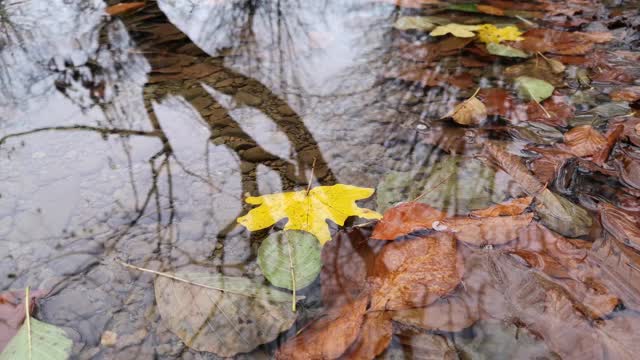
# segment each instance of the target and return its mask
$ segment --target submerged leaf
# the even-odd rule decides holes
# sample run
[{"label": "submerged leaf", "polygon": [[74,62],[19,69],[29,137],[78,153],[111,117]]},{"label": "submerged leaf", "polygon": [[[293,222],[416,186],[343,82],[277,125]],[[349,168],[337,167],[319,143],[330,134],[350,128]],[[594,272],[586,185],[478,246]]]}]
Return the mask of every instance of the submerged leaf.
[{"label": "submerged leaf", "polygon": [[592,223],[592,218],[586,210],[563,197],[554,193],[545,188],[541,193],[535,196],[539,203],[536,207],[536,211],[540,217],[543,224],[553,230],[570,237],[578,237],[588,234]]},{"label": "submerged leaf", "polygon": [[450,24],[438,26],[433,30],[430,33],[431,36],[441,36],[449,34],[449,33],[456,37],[467,38],[476,36],[476,34],[472,31],[476,31],[482,28],[478,25],[461,25],[463,24],[450,23]]},{"label": "submerged leaf", "polygon": [[410,16],[403,16],[398,19],[394,24],[394,28],[401,30],[417,30],[428,31],[433,29],[437,26],[432,22],[430,17]]},{"label": "submerged leaf", "polygon": [[320,272],[321,264],[320,257],[321,251],[321,247],[317,239],[313,235],[303,231],[288,230],[286,231],[279,231],[270,235],[262,242],[258,251],[258,263],[264,275],[269,281],[273,285],[291,290],[297,289],[301,289],[311,284],[317,277]]},{"label": "submerged leaf", "polygon": [[458,217],[448,218],[433,225],[436,230],[452,233],[460,241],[477,246],[494,245],[501,245],[517,238],[520,231],[525,228],[533,220],[533,213],[514,216],[502,216],[483,218],[478,218]]},{"label": "submerged leaf", "polygon": [[407,202],[396,206],[388,210],[384,213],[383,217],[377,224],[370,238],[381,240],[394,240],[399,237],[407,235],[413,231],[431,228],[434,221],[442,220],[446,215],[442,212],[433,208],[426,204],[418,202]]},{"label": "submerged leaf", "polygon": [[387,348],[391,342],[393,331],[392,323],[388,312],[371,312],[366,314],[358,337],[341,358],[342,359],[351,359],[356,360],[369,359],[373,359]]},{"label": "submerged leaf", "polygon": [[584,125],[582,126],[578,126],[573,128],[564,134],[564,144],[571,153],[579,157],[591,156],[601,151],[604,146],[606,146],[607,142],[606,138],[599,132],[590,125]]},{"label": "submerged leaf", "polygon": [[603,227],[612,234],[614,238],[628,246],[640,251],[640,218],[637,213],[634,215],[626,212],[606,203],[601,203],[597,206],[600,211]]},{"label": "submerged leaf", "polygon": [[259,206],[249,211],[247,215],[238,218],[237,221],[251,231],[264,229],[274,224],[281,219],[288,218],[284,230],[301,230],[315,235],[322,245],[331,239],[326,219],[331,220],[341,227],[349,216],[357,216],[369,219],[378,219],[382,216],[374,211],[359,207],[354,201],[370,197],[374,193],[373,189],[341,184],[330,186],[320,186],[313,188],[309,191],[304,190],[300,191],[279,193],[246,198],[246,203]]},{"label": "submerged leaf", "polygon": [[497,204],[485,209],[477,210],[471,212],[470,215],[476,217],[487,217],[506,216],[510,216],[519,215],[523,213],[526,208],[530,206],[533,199],[532,197],[524,197],[520,198],[513,199],[503,203]]},{"label": "submerged leaf", "polygon": [[[0,360],[16,360],[20,359],[37,360],[65,360],[69,358],[73,343],[62,329],[32,318],[26,310],[26,317],[23,324],[20,329],[7,345],[0,355]],[[29,308],[29,301],[31,298],[27,288],[25,297],[26,301],[24,307]]]},{"label": "submerged leaf", "polygon": [[509,57],[528,58],[529,56],[528,54],[522,51],[509,46],[497,43],[491,42],[486,45],[487,51],[492,54],[505,57]]},{"label": "submerged leaf", "polygon": [[250,351],[262,344],[272,341],[283,331],[291,327],[297,316],[291,309],[291,295],[274,289],[250,279],[207,273],[178,272],[174,274],[162,273],[155,281],[155,295],[161,317],[167,327],[188,346],[198,351],[207,351],[226,357]]},{"label": "submerged leaf", "polygon": [[543,80],[538,79],[526,76],[521,76],[515,79],[515,84],[518,91],[520,97],[524,98],[526,100],[532,100],[538,102],[540,102],[550,97],[554,91],[554,87],[549,83]]}]

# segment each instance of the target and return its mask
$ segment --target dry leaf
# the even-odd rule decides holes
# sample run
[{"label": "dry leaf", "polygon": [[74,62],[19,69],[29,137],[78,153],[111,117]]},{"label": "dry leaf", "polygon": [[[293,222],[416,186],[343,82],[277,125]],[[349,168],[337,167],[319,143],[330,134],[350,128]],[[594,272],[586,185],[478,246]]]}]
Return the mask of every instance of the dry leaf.
[{"label": "dry leaf", "polygon": [[423,203],[417,202],[406,202],[391,208],[385,212],[382,219],[377,223],[370,238],[381,240],[394,240],[399,237],[407,235],[415,230],[431,229],[431,226],[434,221],[442,220],[446,214]]},{"label": "dry leaf", "polygon": [[448,114],[444,117],[452,117],[455,122],[462,125],[478,125],[486,119],[487,115],[487,110],[484,104],[474,96],[455,106],[455,108]]},{"label": "dry leaf", "polygon": [[532,197],[525,197],[521,198],[513,199],[503,203],[497,204],[485,209],[477,210],[471,212],[470,215],[474,217],[487,217],[506,216],[510,216],[519,215],[523,213],[526,208],[530,206],[533,199]]}]

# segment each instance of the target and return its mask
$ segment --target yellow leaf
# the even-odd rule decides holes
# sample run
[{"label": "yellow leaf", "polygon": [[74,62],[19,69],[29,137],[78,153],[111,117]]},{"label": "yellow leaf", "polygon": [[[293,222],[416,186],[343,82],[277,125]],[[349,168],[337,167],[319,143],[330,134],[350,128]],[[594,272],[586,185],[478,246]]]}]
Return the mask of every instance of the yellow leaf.
[{"label": "yellow leaf", "polygon": [[520,41],[525,38],[521,37],[522,33],[514,26],[508,26],[499,28],[491,24],[486,24],[479,26],[478,35],[479,40],[485,43],[499,43],[503,41]]},{"label": "yellow leaf", "polygon": [[439,26],[434,29],[430,34],[432,36],[441,36],[450,33],[456,37],[466,38],[470,37],[474,37],[476,35],[473,31],[479,30],[482,27],[478,25],[465,25],[454,23],[450,23],[450,24]]},{"label": "yellow leaf", "polygon": [[305,190],[264,195],[256,197],[247,197],[246,203],[259,206],[249,211],[247,215],[238,218],[237,221],[251,231],[267,228],[283,218],[289,218],[284,230],[300,230],[308,232],[316,236],[322,245],[332,239],[326,221],[328,218],[341,227],[349,216],[357,216],[369,219],[380,219],[382,215],[374,211],[359,207],[354,201],[370,197],[373,193],[374,189],[341,184],[330,186],[321,186],[313,188],[309,192]]},{"label": "yellow leaf", "polygon": [[448,114],[444,117],[452,117],[455,122],[462,125],[478,125],[487,118],[487,110],[485,105],[479,100],[474,96],[459,104]]}]

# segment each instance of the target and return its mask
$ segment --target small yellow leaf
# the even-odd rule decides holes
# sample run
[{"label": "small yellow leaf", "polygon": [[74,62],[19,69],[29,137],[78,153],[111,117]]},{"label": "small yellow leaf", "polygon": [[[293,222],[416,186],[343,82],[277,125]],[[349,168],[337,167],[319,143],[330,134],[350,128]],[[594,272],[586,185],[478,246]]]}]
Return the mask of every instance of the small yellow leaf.
[{"label": "small yellow leaf", "polygon": [[466,125],[477,125],[487,118],[487,110],[485,105],[479,100],[474,96],[457,105],[453,110],[453,111],[444,117],[452,117],[455,122],[459,124]]},{"label": "small yellow leaf", "polygon": [[251,231],[267,228],[283,218],[288,218],[284,230],[300,230],[308,232],[316,236],[322,245],[332,238],[326,220],[329,219],[341,227],[349,216],[357,216],[369,219],[380,219],[382,215],[372,210],[361,208],[354,201],[367,198],[373,194],[374,189],[341,184],[331,186],[319,186],[308,191],[305,190],[264,195],[256,197],[247,197],[247,203],[259,206],[249,211],[247,215],[238,218],[237,221]]},{"label": "small yellow leaf", "polygon": [[470,37],[474,37],[476,35],[473,31],[479,30],[482,27],[478,25],[465,25],[454,23],[450,23],[450,24],[439,26],[432,30],[430,34],[432,36],[441,36],[450,33],[456,37],[466,38]]},{"label": "small yellow leaf", "polygon": [[508,26],[499,28],[491,24],[485,24],[480,26],[478,30],[478,36],[479,40],[485,43],[499,43],[503,41],[519,41],[524,40],[521,33],[516,26]]}]

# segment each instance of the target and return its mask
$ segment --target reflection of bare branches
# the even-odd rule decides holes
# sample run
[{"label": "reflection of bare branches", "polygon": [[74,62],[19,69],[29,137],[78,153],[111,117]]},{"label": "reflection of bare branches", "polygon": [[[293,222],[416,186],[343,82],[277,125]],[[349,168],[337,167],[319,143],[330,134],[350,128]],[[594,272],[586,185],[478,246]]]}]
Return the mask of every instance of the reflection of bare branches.
[{"label": "reflection of bare branches", "polygon": [[146,131],[126,129],[105,128],[82,125],[71,125],[67,126],[56,126],[40,128],[27,131],[10,134],[0,138],[0,146],[10,138],[20,137],[41,132],[54,131],[85,131],[98,132],[103,136],[112,135],[129,136],[133,135],[138,136],[143,136],[160,137],[161,133],[157,131]]}]

